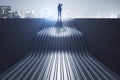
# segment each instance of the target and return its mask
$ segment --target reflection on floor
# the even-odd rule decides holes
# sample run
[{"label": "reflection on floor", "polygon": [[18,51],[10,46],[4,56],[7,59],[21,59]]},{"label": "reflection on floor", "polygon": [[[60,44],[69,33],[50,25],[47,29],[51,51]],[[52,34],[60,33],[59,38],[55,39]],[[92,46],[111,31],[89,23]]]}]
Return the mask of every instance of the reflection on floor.
[{"label": "reflection on floor", "polygon": [[83,33],[80,32],[74,28],[70,27],[62,26],[64,27],[54,27],[46,28],[37,33],[34,39],[33,45],[31,51],[31,53],[29,54],[23,59],[8,70],[0,76],[1,80],[118,80],[119,78],[119,76],[113,72],[108,68],[100,62],[90,54],[89,53],[87,48],[86,45]]}]

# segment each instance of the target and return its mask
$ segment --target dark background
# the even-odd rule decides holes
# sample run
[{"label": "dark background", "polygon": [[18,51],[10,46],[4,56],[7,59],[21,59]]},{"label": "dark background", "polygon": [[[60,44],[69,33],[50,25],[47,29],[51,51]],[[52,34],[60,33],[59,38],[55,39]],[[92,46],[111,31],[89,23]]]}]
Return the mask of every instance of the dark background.
[{"label": "dark background", "polygon": [[[92,54],[99,60],[104,64],[107,65],[107,66],[118,74],[120,75],[120,36],[120,20],[118,19],[74,19],[74,22],[76,26],[76,28],[85,34],[87,45],[91,54]],[[46,22],[44,19],[0,19],[0,73],[4,72],[4,71],[17,62],[21,59],[27,54],[29,53],[35,33],[39,31],[44,27],[42,26],[49,26],[50,24],[45,25],[45,21]]]},{"label": "dark background", "polygon": [[106,65],[111,69],[120,75],[120,61],[119,63],[120,59],[120,19],[76,19],[76,26],[77,26],[76,28],[83,32],[84,32],[86,39],[87,44],[90,52],[92,54],[99,60]]}]

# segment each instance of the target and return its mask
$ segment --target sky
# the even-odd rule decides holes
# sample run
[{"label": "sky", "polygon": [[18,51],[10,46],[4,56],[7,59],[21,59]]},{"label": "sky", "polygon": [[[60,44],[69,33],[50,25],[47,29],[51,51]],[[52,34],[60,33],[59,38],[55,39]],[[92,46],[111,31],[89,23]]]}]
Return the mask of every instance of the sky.
[{"label": "sky", "polygon": [[[58,3],[62,3],[63,5],[62,15],[65,17],[79,17],[83,18],[86,17],[84,18],[95,17],[116,17],[119,13],[120,15],[120,4],[119,6],[120,0],[0,0],[0,6],[2,6],[6,5],[11,6],[13,11],[17,10],[20,14],[23,14],[26,10],[26,12],[28,11],[32,11],[32,13],[38,16],[42,16],[42,17],[48,15],[46,16],[57,16],[57,7]],[[47,14],[45,15],[45,12],[47,12]]]}]

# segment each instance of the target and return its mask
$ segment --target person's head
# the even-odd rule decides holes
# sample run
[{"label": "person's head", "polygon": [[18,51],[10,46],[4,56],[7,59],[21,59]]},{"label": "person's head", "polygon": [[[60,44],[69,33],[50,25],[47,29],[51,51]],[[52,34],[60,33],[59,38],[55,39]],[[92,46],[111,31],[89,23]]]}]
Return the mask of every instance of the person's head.
[{"label": "person's head", "polygon": [[61,6],[64,5],[60,3],[57,5]]},{"label": "person's head", "polygon": [[61,3],[57,4],[60,6],[61,6]]}]

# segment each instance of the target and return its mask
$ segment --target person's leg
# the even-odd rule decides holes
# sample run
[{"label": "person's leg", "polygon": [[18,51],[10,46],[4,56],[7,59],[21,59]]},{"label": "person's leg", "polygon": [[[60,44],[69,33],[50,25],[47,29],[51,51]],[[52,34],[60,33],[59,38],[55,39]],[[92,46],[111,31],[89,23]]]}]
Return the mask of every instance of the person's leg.
[{"label": "person's leg", "polygon": [[59,10],[58,15],[58,20],[61,20],[61,12]]},{"label": "person's leg", "polygon": [[60,13],[60,21],[61,19],[61,11]]},{"label": "person's leg", "polygon": [[59,10],[58,12],[58,21],[59,19]]}]

